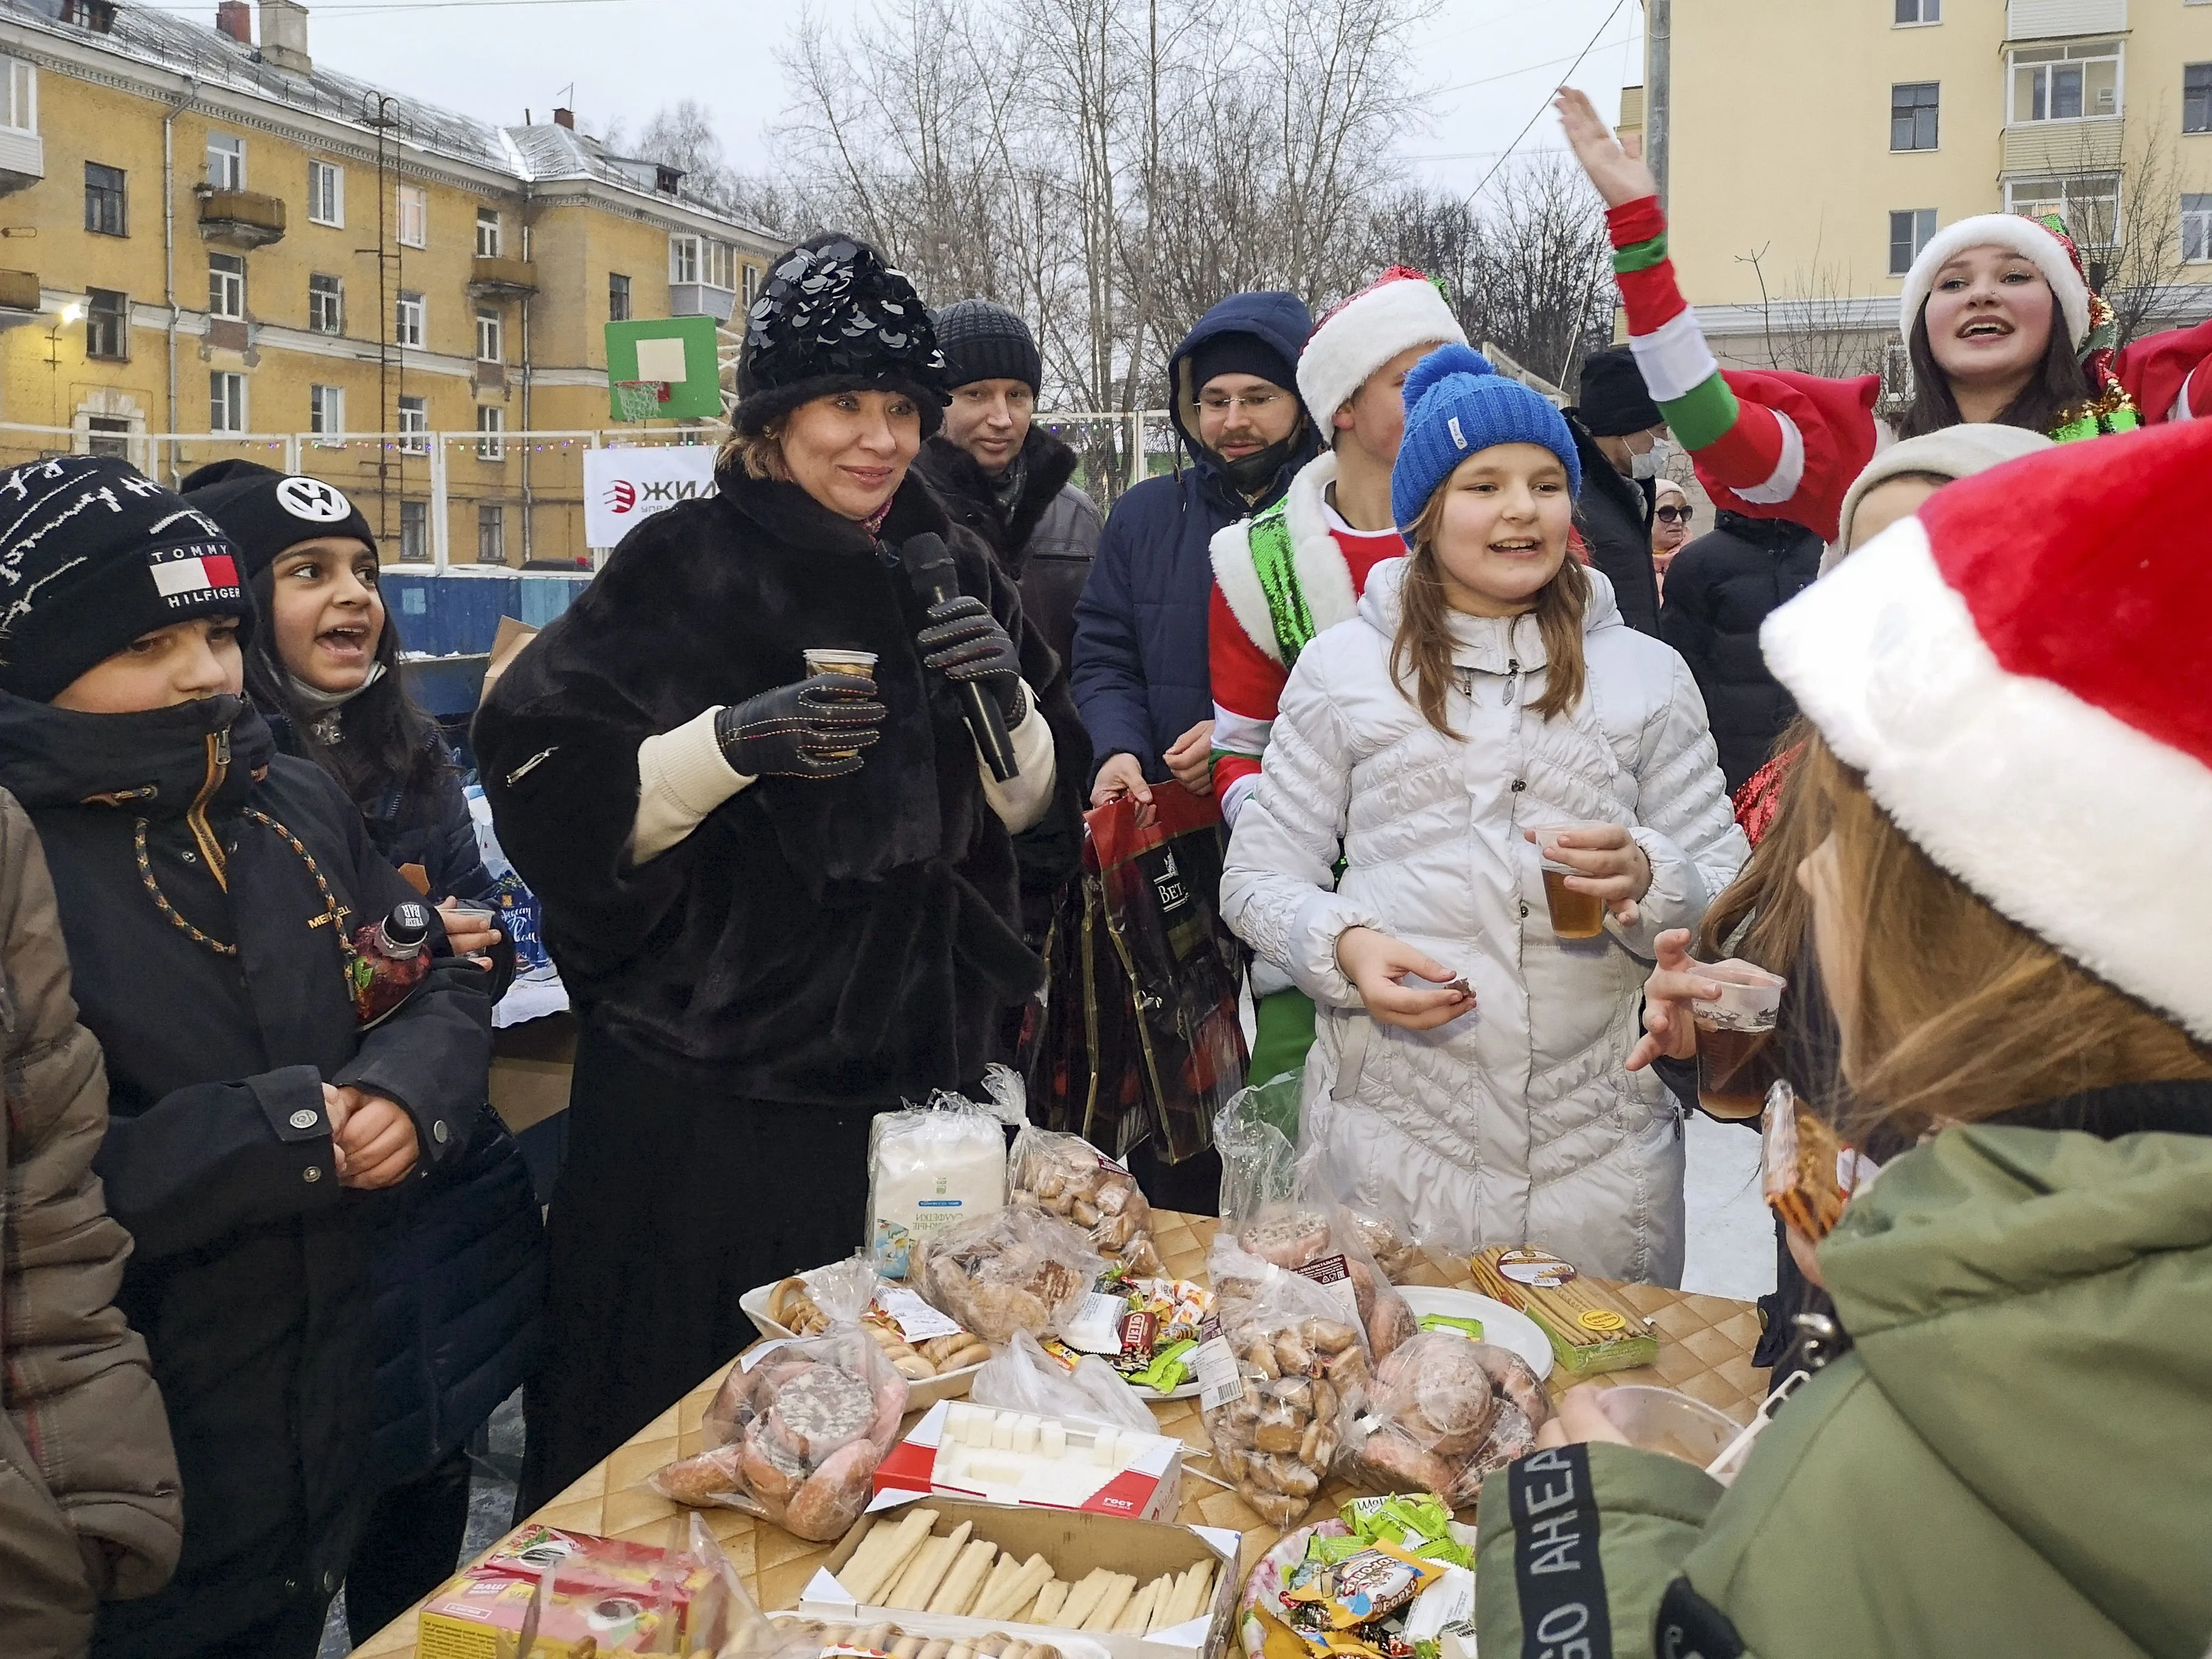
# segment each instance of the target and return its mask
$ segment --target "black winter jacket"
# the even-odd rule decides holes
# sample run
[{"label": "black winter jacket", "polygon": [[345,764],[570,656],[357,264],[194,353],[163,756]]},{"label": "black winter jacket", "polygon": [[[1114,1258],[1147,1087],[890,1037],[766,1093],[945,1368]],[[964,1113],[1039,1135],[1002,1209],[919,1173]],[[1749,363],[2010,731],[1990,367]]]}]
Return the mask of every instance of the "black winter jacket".
[{"label": "black winter jacket", "polygon": [[368,1433],[367,1273],[374,1222],[398,1195],[343,1188],[335,1176],[322,1084],[354,1085],[400,1103],[416,1123],[422,1176],[453,1155],[485,1094],[490,1006],[478,969],[442,963],[403,1009],[370,1032],[360,1032],[332,921],[350,933],[414,895],[372,848],[358,812],[324,773],[275,751],[265,723],[240,700],[221,697],[139,715],[79,714],[0,694],[0,781],[31,813],[53,875],[82,1021],[104,1046],[112,1119],[97,1164],[110,1208],[137,1241],[118,1303],[147,1340],[171,1421],[185,1492],[185,1550],[172,1585],[145,1601],[102,1606],[96,1645],[103,1654],[161,1655],[220,1647],[232,1634],[336,1589],[365,1497],[359,1475]]},{"label": "black winter jacket", "polygon": [[[923,668],[915,640],[927,608],[889,558],[905,538],[929,531],[948,538],[963,592],[983,599],[1010,633],[1057,742],[1057,796],[1047,816],[1070,824],[1081,810],[1082,738],[1051,651],[1024,621],[1018,592],[980,541],[954,526],[919,477],[903,481],[878,539],[787,483],[754,479],[726,466],[714,495],[672,507],[630,532],[585,593],[516,657],[477,715],[473,741],[502,848],[543,905],[544,936],[580,1016],[658,1066],[691,1072],[717,1093],[800,1103],[883,1103],[977,1080],[998,1013],[1042,984],[1042,963],[1023,943],[1012,838],[983,798],[975,750],[951,682]],[[628,854],[639,800],[638,745],[706,712],[804,678],[803,649],[831,645],[876,652],[878,690],[890,715],[860,772],[831,781],[766,776],[722,802],[681,842],[640,866]]]},{"label": "black winter jacket", "polygon": [[1660,634],[1687,662],[1704,696],[1729,790],[1733,794],[1766,762],[1777,738],[1796,715],[1795,702],[1765,667],[1759,641],[1765,617],[1810,584],[1816,577],[1824,544],[1815,532],[1786,520],[1749,518],[1723,509],[1714,530],[1685,545],[1668,567]]},{"label": "black winter jacket", "polygon": [[1071,657],[1075,605],[1088,576],[1100,534],[1101,517],[1091,497],[1071,482],[1078,464],[1074,450],[1041,426],[1032,425],[1022,447],[1023,486],[1010,514],[1003,511],[987,477],[972,455],[940,433],[926,442],[914,464],[955,522],[974,532],[991,549],[1020,590],[1024,613],[1064,665]]},{"label": "black winter jacket", "polygon": [[1591,563],[1608,578],[1625,623],[1648,635],[1658,635],[1659,586],[1651,556],[1651,529],[1656,488],[1652,483],[1631,479],[1620,473],[1574,412],[1567,411],[1567,423],[1577,446],[1583,484],[1576,507],[1575,523],[1589,550]]}]

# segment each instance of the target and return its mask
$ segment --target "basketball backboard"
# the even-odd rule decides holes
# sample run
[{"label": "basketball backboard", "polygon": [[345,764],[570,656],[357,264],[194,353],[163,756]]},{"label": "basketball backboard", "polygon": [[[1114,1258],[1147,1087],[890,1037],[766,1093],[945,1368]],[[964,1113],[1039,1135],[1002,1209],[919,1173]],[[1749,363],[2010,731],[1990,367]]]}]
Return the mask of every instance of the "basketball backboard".
[{"label": "basketball backboard", "polygon": [[[605,327],[611,414],[616,420],[717,418],[722,415],[717,325],[711,316],[609,322]],[[650,414],[639,392],[640,383],[653,385]]]}]

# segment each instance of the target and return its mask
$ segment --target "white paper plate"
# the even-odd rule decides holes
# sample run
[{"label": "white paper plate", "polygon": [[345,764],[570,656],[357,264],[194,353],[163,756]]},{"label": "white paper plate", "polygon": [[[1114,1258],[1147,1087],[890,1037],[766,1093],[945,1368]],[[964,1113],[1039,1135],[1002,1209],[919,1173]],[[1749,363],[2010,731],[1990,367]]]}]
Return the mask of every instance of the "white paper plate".
[{"label": "white paper plate", "polygon": [[1415,1285],[1397,1286],[1416,1320],[1431,1313],[1481,1321],[1485,1340],[1509,1349],[1527,1361],[1538,1381],[1547,1378],[1553,1369],[1554,1357],[1548,1340],[1540,1327],[1523,1314],[1494,1299],[1468,1291]]},{"label": "white paper plate", "polygon": [[[908,1412],[921,1411],[939,1401],[966,1396],[975,1373],[981,1369],[981,1363],[922,1381],[909,1380]],[[766,1337],[792,1337],[797,1334],[770,1317],[769,1311],[776,1284],[752,1289],[740,1297],[740,1308]]]}]

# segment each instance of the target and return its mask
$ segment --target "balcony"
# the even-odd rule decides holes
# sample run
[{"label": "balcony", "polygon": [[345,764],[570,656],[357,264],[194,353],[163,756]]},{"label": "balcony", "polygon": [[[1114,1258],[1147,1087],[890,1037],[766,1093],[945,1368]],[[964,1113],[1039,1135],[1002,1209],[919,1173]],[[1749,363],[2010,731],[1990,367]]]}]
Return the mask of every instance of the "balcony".
[{"label": "balcony", "polygon": [[671,283],[670,316],[709,316],[720,324],[728,324],[735,310],[736,296],[734,289],[706,283]]},{"label": "balcony", "polygon": [[2116,117],[2081,120],[2051,121],[2015,124],[2004,129],[2002,142],[2002,173],[2008,177],[2024,175],[2063,175],[2117,172],[2122,166],[2124,121]]},{"label": "balcony", "polygon": [[468,289],[473,297],[505,299],[526,297],[537,292],[538,287],[534,262],[523,258],[477,256],[473,260]]},{"label": "balcony", "polygon": [[288,228],[283,199],[253,191],[215,190],[204,185],[194,188],[199,201],[199,228],[204,240],[244,250],[252,250],[281,240]]},{"label": "balcony", "polygon": [[2011,41],[2050,40],[2073,36],[2121,33],[2128,30],[2128,0],[2007,0],[2007,39]]},{"label": "balcony", "polygon": [[42,138],[34,133],[14,130],[0,130],[0,195],[13,193],[41,182],[45,175]]},{"label": "balcony", "polygon": [[0,312],[38,313],[41,304],[41,289],[39,276],[35,272],[6,270],[0,271]]}]

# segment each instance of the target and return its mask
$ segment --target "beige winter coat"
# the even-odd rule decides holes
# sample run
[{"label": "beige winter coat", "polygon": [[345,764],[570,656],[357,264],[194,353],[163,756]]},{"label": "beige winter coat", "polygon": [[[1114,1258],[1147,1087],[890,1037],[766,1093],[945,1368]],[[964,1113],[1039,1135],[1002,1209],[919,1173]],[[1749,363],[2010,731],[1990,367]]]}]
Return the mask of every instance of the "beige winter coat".
[{"label": "beige winter coat", "polygon": [[6,1120],[0,1146],[0,1654],[9,1659],[75,1659],[88,1644],[96,1597],[143,1596],[161,1587],[175,1565],[181,1540],[181,1502],[170,1434],[143,1341],[112,1304],[132,1241],[107,1212],[92,1164],[107,1127],[106,1081],[97,1042],[77,1021],[53,888],[35,831],[15,798],[0,790],[0,1086],[4,1086]]}]

